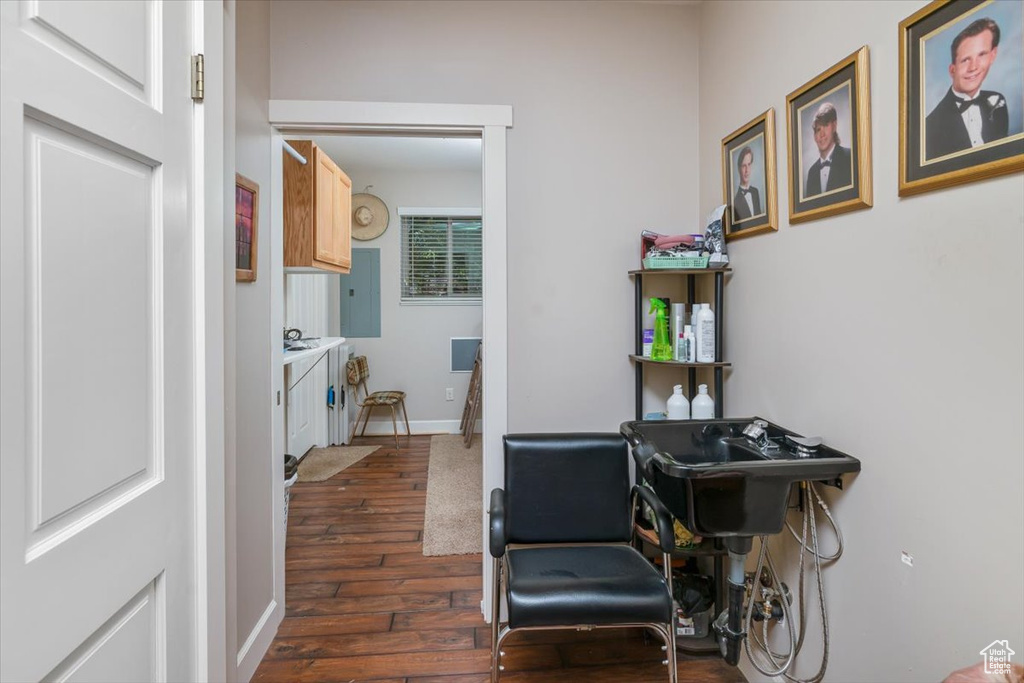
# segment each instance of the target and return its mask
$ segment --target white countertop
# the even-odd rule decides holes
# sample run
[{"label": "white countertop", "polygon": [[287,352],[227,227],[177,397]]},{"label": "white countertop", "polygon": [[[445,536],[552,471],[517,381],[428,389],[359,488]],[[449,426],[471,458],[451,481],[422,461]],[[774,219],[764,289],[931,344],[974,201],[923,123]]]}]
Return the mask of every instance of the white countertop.
[{"label": "white countertop", "polygon": [[322,353],[332,348],[345,343],[347,339],[343,337],[326,337],[318,339],[320,345],[315,348],[292,351],[285,351],[283,354],[283,364],[287,365],[300,360],[306,360],[317,357]]}]

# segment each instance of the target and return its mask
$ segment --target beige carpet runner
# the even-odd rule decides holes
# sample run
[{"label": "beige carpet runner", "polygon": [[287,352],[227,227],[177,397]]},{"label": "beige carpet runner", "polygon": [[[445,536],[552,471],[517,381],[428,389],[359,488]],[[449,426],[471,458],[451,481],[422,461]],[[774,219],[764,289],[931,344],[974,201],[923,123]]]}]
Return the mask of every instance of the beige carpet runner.
[{"label": "beige carpet runner", "polygon": [[297,482],[318,482],[327,480],[339,472],[359,461],[380,448],[380,446],[356,446],[352,447],[340,446],[334,446],[325,448],[314,448],[300,461]]},{"label": "beige carpet runner", "polygon": [[425,557],[482,553],[482,439],[475,439],[471,447],[465,448],[462,435],[436,435],[431,438],[428,471],[427,495],[422,546]]}]

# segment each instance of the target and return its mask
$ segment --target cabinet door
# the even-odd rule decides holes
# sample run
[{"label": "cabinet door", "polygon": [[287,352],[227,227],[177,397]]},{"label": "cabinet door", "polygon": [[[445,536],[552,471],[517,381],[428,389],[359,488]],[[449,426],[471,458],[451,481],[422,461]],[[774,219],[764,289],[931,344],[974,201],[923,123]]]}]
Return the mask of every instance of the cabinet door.
[{"label": "cabinet door", "polygon": [[351,206],[352,201],[351,180],[341,169],[336,166],[336,179],[335,188],[336,196],[334,204],[336,208],[335,219],[335,263],[342,267],[351,268],[351,217],[352,213]]},{"label": "cabinet door", "polygon": [[314,259],[328,263],[338,265],[339,249],[335,226],[340,208],[338,204],[340,198],[337,189],[337,173],[341,171],[326,154],[317,149],[316,154],[315,178],[313,242],[314,252]]}]

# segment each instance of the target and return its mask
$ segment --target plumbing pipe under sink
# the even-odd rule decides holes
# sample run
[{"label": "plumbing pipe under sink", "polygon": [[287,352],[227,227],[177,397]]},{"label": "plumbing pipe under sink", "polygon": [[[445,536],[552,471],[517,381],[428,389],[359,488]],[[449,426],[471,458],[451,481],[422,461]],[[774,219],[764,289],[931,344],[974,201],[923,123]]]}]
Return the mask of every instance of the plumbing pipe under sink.
[{"label": "plumbing pipe under sink", "polygon": [[[841,488],[841,474],[860,471],[860,461],[824,445],[819,437],[804,437],[757,418],[742,420],[633,421],[622,424],[620,430],[632,446],[633,456],[640,473],[671,512],[694,534],[722,538],[729,555],[728,603],[713,624],[724,660],[731,665],[738,665],[741,643],[753,665],[765,676],[782,676],[799,683],[816,683],[822,679],[828,662],[829,636],[820,562],[837,560],[842,551],[842,535],[812,481],[825,480]],[[806,553],[813,555],[822,617],[824,650],[818,674],[804,682],[788,674],[803,643],[804,617],[803,563]],[[767,545],[768,535],[780,532],[785,525],[800,544],[800,637],[798,641],[789,607],[791,596],[779,579]],[[757,660],[752,652],[750,633],[757,583],[764,570],[762,596],[767,591],[782,599],[762,599],[759,617],[766,636],[756,641],[772,665]],[[817,502],[835,531],[839,548],[833,557],[819,554],[814,506]],[[792,485],[799,484],[805,501],[802,537],[798,537],[786,518]],[[790,645],[788,655],[773,652],[767,642],[768,625],[780,618],[786,623]],[[748,600],[745,562],[756,534],[762,542]]]}]

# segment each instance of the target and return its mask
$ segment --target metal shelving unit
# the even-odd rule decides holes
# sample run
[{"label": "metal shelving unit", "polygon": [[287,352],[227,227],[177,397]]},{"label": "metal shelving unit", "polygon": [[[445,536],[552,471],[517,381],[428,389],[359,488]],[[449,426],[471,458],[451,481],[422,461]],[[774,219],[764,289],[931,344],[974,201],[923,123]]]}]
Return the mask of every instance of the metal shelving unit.
[{"label": "metal shelving unit", "polygon": [[[715,418],[724,417],[724,368],[732,365],[722,360],[722,352],[724,337],[724,274],[732,272],[730,268],[716,269],[657,269],[628,271],[634,280],[635,298],[635,352],[629,357],[634,360],[635,378],[635,419],[643,420],[643,386],[645,365],[688,368],[688,396],[691,401],[697,392],[697,368],[712,366],[714,377]],[[651,276],[685,276],[687,280],[687,303],[689,311],[695,302],[697,276],[714,275],[714,302],[716,345],[715,363],[683,363],[675,361],[655,361],[643,356],[643,342],[642,335],[644,310],[643,301],[643,278]]]},{"label": "metal shelving unit", "polygon": [[[724,418],[724,369],[732,364],[721,360],[724,337],[724,281],[726,273],[732,272],[730,268],[716,269],[658,269],[629,271],[629,275],[634,278],[635,298],[635,352],[628,357],[634,362],[635,378],[635,419],[643,420],[643,402],[644,368],[650,365],[652,369],[665,368],[682,368],[688,370],[688,396],[691,401],[697,392],[697,369],[713,367],[714,382],[715,418]],[[690,363],[674,361],[656,361],[642,355],[642,335],[644,311],[643,298],[643,278],[651,276],[685,276],[687,280],[687,307],[691,311],[696,297],[696,277],[714,275],[714,299],[716,350],[715,363]],[[677,549],[672,554],[672,558],[712,557],[714,569],[716,612],[726,603],[724,568],[724,559],[727,553],[720,539],[707,539],[700,547],[689,549]],[[677,650],[694,655],[709,654],[719,654],[719,648],[712,629],[707,638],[677,641]],[[645,543],[657,545],[646,535],[637,533]],[[640,472],[636,471],[637,481],[641,480]]]}]

